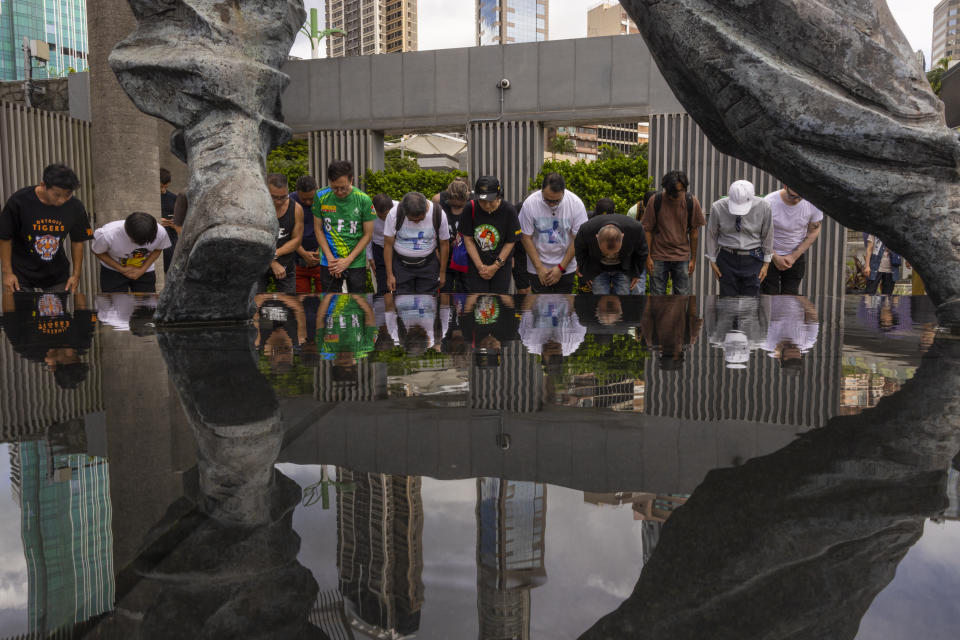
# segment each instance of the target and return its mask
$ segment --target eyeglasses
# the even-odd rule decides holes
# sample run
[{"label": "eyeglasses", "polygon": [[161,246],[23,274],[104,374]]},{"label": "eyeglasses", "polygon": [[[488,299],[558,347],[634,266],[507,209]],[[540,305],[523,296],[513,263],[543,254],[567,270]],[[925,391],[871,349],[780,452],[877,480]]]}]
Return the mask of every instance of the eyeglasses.
[{"label": "eyeglasses", "polygon": [[288,199],[289,195],[285,194],[286,195],[271,195],[271,199],[275,202],[281,202],[287,199]]},{"label": "eyeglasses", "polygon": [[559,198],[555,199],[550,199],[544,196],[543,201],[550,206],[555,206],[561,203],[563,198],[563,195]]}]

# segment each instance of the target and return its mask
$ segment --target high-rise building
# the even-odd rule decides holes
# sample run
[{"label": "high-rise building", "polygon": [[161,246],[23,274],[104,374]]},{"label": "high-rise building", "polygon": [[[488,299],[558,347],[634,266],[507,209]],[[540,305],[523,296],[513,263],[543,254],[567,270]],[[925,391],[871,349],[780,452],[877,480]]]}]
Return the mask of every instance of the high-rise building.
[{"label": "high-rise building", "polygon": [[57,453],[56,448],[44,440],[11,444],[12,491],[21,508],[21,531],[28,574],[28,613],[30,634],[44,635],[65,627],[69,627],[112,609],[115,597],[113,562],[112,517],[108,464],[105,459],[84,454]]},{"label": "high-rise building", "polygon": [[476,45],[488,45],[544,41],[548,39],[548,18],[549,0],[476,0]]},{"label": "high-rise building", "polygon": [[86,11],[86,0],[1,0],[0,5],[0,81],[24,80],[24,69],[23,38],[48,43],[50,59],[45,65],[36,60],[32,61],[32,77],[40,79],[65,75],[70,69],[87,70],[88,42]]},{"label": "high-rise building", "polygon": [[326,0],[326,27],[331,28],[342,28],[347,36],[340,37],[332,36],[325,39],[328,57],[339,57],[413,51],[417,51],[417,0]]},{"label": "high-rise building", "polygon": [[[604,1],[587,11],[587,37],[639,34],[637,26],[618,2]],[[629,153],[634,146],[649,141],[649,123],[640,123],[620,123],[596,125],[596,134],[595,143],[597,148],[603,145],[608,145],[617,149],[624,153]]]},{"label": "high-rise building", "polygon": [[942,0],[934,9],[932,46],[931,51],[932,55],[930,63],[934,65],[943,58],[960,58],[960,37],[957,36],[960,29],[960,0]]}]

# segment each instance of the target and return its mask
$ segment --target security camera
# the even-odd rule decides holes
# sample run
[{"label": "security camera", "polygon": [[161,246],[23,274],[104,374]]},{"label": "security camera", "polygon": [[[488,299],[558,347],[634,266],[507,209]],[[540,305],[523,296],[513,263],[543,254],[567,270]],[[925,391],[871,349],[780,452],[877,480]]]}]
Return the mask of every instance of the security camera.
[{"label": "security camera", "polygon": [[509,89],[511,86],[510,80],[504,78],[498,81],[497,86],[499,89],[506,90],[504,89]]}]

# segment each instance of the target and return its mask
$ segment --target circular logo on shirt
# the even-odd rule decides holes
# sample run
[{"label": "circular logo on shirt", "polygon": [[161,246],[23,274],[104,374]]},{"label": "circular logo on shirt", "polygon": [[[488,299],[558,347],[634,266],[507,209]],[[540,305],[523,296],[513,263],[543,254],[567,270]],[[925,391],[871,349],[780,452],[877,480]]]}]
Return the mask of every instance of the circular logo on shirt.
[{"label": "circular logo on shirt", "polygon": [[499,232],[496,227],[488,224],[481,224],[474,229],[474,239],[480,251],[493,251],[499,246],[501,238]]},{"label": "circular logo on shirt", "polygon": [[38,312],[41,317],[55,317],[64,315],[64,308],[62,300],[60,296],[55,294],[45,294],[40,296],[37,305]]},{"label": "circular logo on shirt", "polygon": [[478,301],[474,310],[474,317],[476,322],[481,325],[487,325],[495,323],[498,319],[501,312],[499,300],[496,296],[483,296]]},{"label": "circular logo on shirt", "polygon": [[52,235],[44,235],[36,238],[34,245],[34,249],[37,255],[44,261],[52,261],[59,250],[60,245],[60,241],[59,237]]}]

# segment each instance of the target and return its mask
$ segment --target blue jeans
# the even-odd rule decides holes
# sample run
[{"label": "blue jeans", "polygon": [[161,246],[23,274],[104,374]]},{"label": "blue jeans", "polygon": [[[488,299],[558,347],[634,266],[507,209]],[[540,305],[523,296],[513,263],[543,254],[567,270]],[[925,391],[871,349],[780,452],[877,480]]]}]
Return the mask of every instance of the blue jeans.
[{"label": "blue jeans", "polygon": [[666,261],[654,260],[654,269],[651,275],[651,295],[666,295],[667,280],[672,276],[673,284],[672,295],[689,295],[690,286],[689,281],[689,261]]},{"label": "blue jeans", "polygon": [[638,281],[636,286],[631,290],[630,295],[646,295],[646,286],[647,278],[646,280],[647,273],[645,268],[641,273]]},{"label": "blue jeans", "polygon": [[627,273],[620,271],[603,271],[592,280],[592,290],[594,295],[630,295],[630,278]]}]

